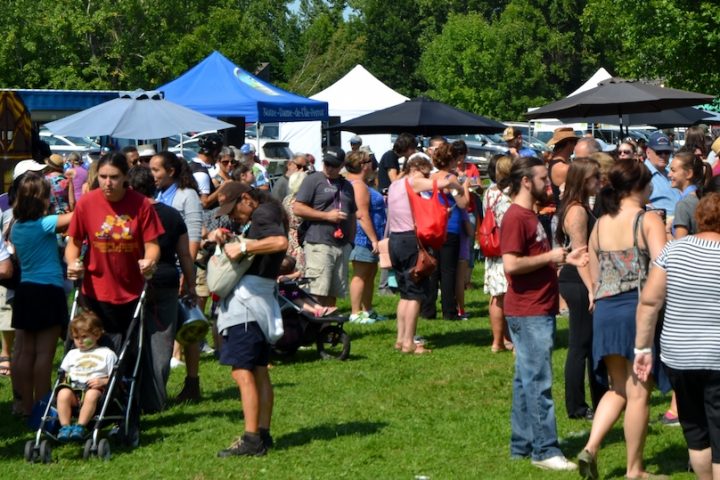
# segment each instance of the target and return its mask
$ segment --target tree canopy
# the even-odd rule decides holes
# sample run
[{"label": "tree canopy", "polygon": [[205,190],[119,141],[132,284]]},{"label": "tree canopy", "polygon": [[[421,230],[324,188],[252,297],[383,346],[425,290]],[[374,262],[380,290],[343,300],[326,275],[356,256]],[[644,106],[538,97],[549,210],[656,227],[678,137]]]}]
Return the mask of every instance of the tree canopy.
[{"label": "tree canopy", "polygon": [[261,62],[270,62],[272,82],[302,95],[312,95],[333,83],[359,62],[389,86],[410,97],[425,95],[477,113],[505,120],[518,119],[528,107],[541,105],[573,91],[601,65],[617,76],[658,81],[668,86],[713,94],[720,94],[720,72],[714,58],[720,46],[720,33],[715,26],[720,7],[714,0],[483,0],[175,0],[0,0],[0,27],[5,35],[0,44],[0,87],[21,88],[114,89],[153,88],[170,81],[216,49],[250,72]]}]

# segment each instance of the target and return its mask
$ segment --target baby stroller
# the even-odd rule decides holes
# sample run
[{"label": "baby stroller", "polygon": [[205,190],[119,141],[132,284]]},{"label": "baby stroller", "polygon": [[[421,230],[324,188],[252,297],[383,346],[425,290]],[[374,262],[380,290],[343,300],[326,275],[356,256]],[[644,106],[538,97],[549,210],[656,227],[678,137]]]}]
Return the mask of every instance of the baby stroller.
[{"label": "baby stroller", "polygon": [[[139,439],[139,411],[136,399],[144,334],[144,325],[140,318],[146,294],[144,287],[124,337],[106,389],[98,404],[98,410],[88,426],[89,432],[84,444],[83,460],[95,456],[107,461],[111,455],[110,445],[107,438],[100,438],[100,431],[105,426],[114,425],[109,434],[127,446],[137,446]],[[57,394],[64,382],[66,372],[59,368],[57,378],[39,422],[39,426],[35,434],[35,439],[25,443],[24,458],[29,462],[50,463],[53,458],[49,440],[58,441],[57,433],[60,427],[55,406]],[[71,311],[71,319],[77,314],[79,289],[76,290]],[[115,347],[105,335],[100,342],[106,346]],[[133,341],[136,345],[135,360],[128,351],[133,350]]]},{"label": "baby stroller", "polygon": [[343,328],[343,324],[348,321],[348,317],[339,315],[316,316],[306,311],[294,302],[298,300],[306,300],[316,303],[315,299],[308,293],[301,288],[301,284],[305,284],[308,280],[297,280],[293,281],[280,281],[279,286],[279,302],[282,314],[284,333],[272,348],[279,354],[292,355],[302,346],[308,346],[315,344],[321,358],[328,359],[346,360],[350,353],[350,338]]}]

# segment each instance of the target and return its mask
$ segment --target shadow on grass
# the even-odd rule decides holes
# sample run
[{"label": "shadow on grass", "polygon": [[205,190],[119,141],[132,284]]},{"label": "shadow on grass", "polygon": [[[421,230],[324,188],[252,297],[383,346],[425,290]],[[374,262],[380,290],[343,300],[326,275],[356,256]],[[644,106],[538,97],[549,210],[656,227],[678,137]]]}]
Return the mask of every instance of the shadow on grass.
[{"label": "shadow on grass", "polygon": [[492,333],[487,329],[474,329],[470,330],[456,331],[430,334],[425,337],[433,346],[439,348],[457,345],[483,345],[492,343]]},{"label": "shadow on grass", "polygon": [[336,424],[327,423],[312,427],[304,428],[296,432],[284,435],[276,439],[277,449],[281,450],[304,445],[316,440],[331,440],[341,436],[347,436],[358,435],[365,436],[372,435],[377,433],[389,424],[385,422],[348,422],[344,423]]}]

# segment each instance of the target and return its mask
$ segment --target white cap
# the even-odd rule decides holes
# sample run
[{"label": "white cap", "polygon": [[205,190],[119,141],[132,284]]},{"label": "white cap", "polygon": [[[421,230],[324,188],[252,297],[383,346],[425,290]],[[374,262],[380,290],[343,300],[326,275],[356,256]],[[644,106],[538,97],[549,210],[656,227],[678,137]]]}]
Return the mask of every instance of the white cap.
[{"label": "white cap", "polygon": [[19,177],[29,171],[33,171],[38,172],[44,170],[46,167],[46,165],[39,163],[34,160],[30,159],[20,161],[14,168],[13,173],[13,181]]},{"label": "white cap", "polygon": [[142,144],[137,146],[138,153],[139,157],[152,156],[156,155],[155,145],[151,144]]}]

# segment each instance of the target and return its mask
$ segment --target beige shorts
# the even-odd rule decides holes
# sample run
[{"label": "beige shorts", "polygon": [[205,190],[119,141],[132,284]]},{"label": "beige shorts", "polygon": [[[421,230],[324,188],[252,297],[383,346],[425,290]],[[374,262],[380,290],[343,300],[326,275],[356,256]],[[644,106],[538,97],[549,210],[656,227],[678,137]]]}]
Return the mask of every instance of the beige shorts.
[{"label": "beige shorts", "polygon": [[348,266],[350,253],[352,249],[349,243],[342,247],[330,246],[322,244],[312,244],[306,243],[304,248],[306,268],[304,272],[309,281],[308,289],[311,294],[339,298],[346,297],[348,289]]},{"label": "beige shorts", "polygon": [[14,330],[11,326],[12,313],[12,309],[11,305],[7,304],[6,301],[7,289],[3,287],[0,287],[0,331],[10,331]]},{"label": "beige shorts", "polygon": [[[210,292],[207,285],[207,273],[205,269],[195,267],[196,283],[196,293],[198,297],[210,297]],[[199,254],[196,259],[200,259]]]}]

